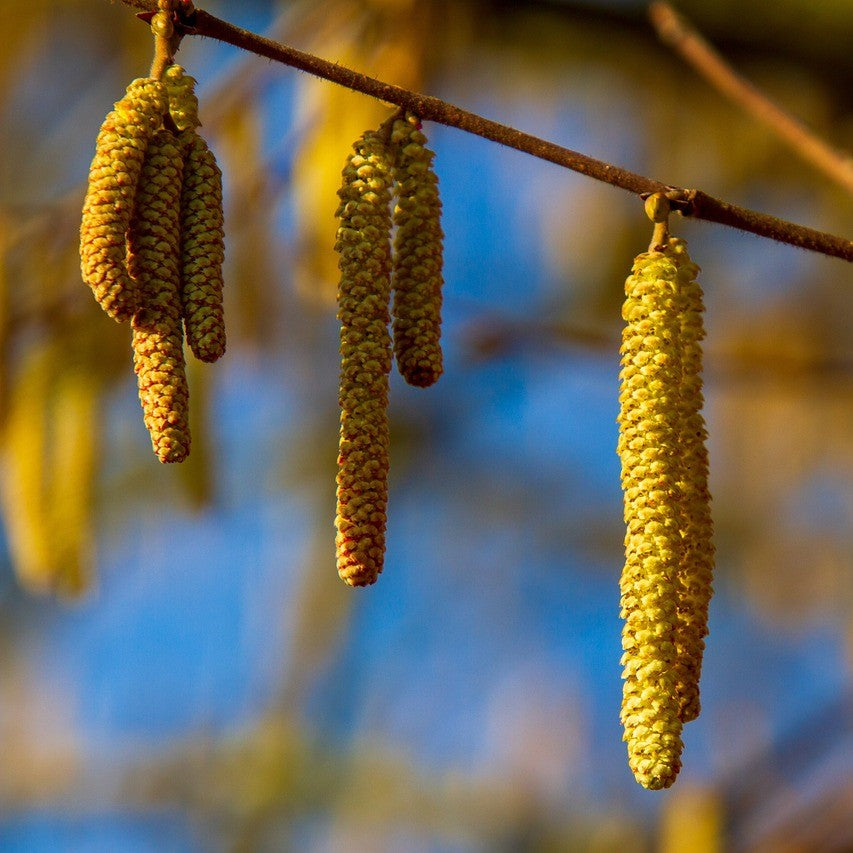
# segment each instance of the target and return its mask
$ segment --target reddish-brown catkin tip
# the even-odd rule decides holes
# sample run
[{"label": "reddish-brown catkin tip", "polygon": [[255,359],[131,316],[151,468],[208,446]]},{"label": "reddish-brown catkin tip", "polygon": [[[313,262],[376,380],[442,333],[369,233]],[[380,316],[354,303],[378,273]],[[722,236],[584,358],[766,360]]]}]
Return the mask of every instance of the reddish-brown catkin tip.
[{"label": "reddish-brown catkin tip", "polygon": [[713,527],[711,512],[711,499],[708,484],[709,465],[706,444],[707,433],[702,413],[702,341],[705,336],[703,317],[704,309],[702,289],[697,279],[699,268],[690,260],[685,242],[677,238],[670,238],[663,252],[676,264],[683,311],[681,326],[682,370],[681,393],[681,475],[679,483],[683,507],[683,554],[679,572],[680,596],[678,611],[679,619],[676,642],[680,659],[683,663],[685,681],[681,688],[682,720],[686,723],[696,718],[700,711],[699,685],[704,648],[704,638],[708,632],[708,613],[712,590],[714,562]]},{"label": "reddish-brown catkin tip", "polygon": [[181,296],[187,341],[195,357],[204,362],[214,362],[224,354],[226,347],[222,268],[224,260],[224,239],[222,185],[221,174],[214,156],[203,139],[193,131],[189,130],[180,135],[185,151],[183,189],[181,199]]},{"label": "reddish-brown catkin tip", "polygon": [[682,367],[681,336],[682,309],[677,266],[660,251],[639,255],[626,282],[623,315],[626,324],[623,332],[618,451],[621,458],[625,521],[627,525],[625,562],[621,580],[621,615],[625,622],[623,633],[623,699],[621,716],[630,766],[638,783],[652,790],[670,787],[681,767],[680,688],[685,679],[677,648],[680,568],[683,559],[680,437],[682,420],[680,389]]},{"label": "reddish-brown catkin tip", "polygon": [[107,115],[97,138],[95,155],[90,168],[88,187],[83,209],[80,233],[81,273],[101,307],[118,322],[126,320],[137,310],[139,297],[135,282],[129,277],[126,264],[126,233],[133,213],[137,188],[148,142],[161,123],[167,104],[165,88],[155,80],[144,78],[133,81],[128,87],[125,97],[115,104],[115,109]]},{"label": "reddish-brown catkin tip", "polygon": [[410,385],[425,387],[434,384],[444,370],[440,337],[441,332],[443,233],[440,225],[441,207],[437,177],[432,167],[433,152],[425,147],[426,138],[422,132],[420,120],[413,114],[408,113],[394,122],[391,139],[395,154],[395,194],[394,223],[396,227],[393,264],[393,332],[395,356],[399,372]]},{"label": "reddish-brown catkin tip", "polygon": [[384,565],[389,454],[388,387],[391,359],[391,341],[388,328],[390,291],[390,216],[391,156],[384,140],[372,130],[358,139],[344,169],[338,213],[340,219],[336,247],[340,255],[340,282],[338,294],[338,317],[340,321],[341,370],[340,385],[341,422],[337,482],[337,566],[340,577],[351,586],[374,584]]},{"label": "reddish-brown catkin tip", "polygon": [[154,451],[161,462],[181,462],[188,455],[190,447],[188,416],[189,395],[185,371],[181,317],[179,257],[180,201],[183,157],[170,131],[161,130],[151,141],[140,180],[135,214],[128,234],[129,270],[140,288],[141,307],[132,321],[134,361],[145,424],[150,434]]}]

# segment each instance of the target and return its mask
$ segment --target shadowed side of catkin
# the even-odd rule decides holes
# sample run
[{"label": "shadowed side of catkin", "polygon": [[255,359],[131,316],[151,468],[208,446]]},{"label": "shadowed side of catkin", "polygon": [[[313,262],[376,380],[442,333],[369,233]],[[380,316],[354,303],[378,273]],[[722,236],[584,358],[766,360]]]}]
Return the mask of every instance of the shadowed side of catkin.
[{"label": "shadowed side of catkin", "polygon": [[712,591],[714,560],[713,529],[710,492],[708,484],[709,464],[706,445],[707,433],[702,412],[702,341],[705,336],[703,317],[704,309],[702,289],[697,279],[699,267],[692,263],[683,240],[670,238],[664,251],[676,264],[683,307],[681,330],[682,358],[681,402],[682,410],[681,436],[682,470],[679,484],[683,507],[683,554],[679,577],[681,587],[676,645],[685,670],[686,681],[682,690],[682,720],[686,723],[696,718],[700,711],[699,683],[704,649],[704,638],[708,632],[708,612]]},{"label": "shadowed side of catkin", "polygon": [[185,148],[184,179],[181,200],[181,298],[187,340],[194,355],[202,362],[215,362],[225,353],[226,337],[223,298],[224,227],[221,173],[214,157],[203,139],[192,131],[185,131],[180,138]]},{"label": "shadowed side of catkin", "polygon": [[394,223],[396,227],[393,264],[393,333],[395,356],[399,372],[410,385],[428,387],[435,383],[444,369],[440,341],[442,296],[443,233],[440,225],[441,207],[437,177],[432,167],[433,152],[425,147],[426,138],[422,132],[420,120],[410,113],[394,121],[391,140],[396,152]]},{"label": "shadowed side of catkin", "polygon": [[621,716],[631,769],[638,783],[649,789],[669,788],[680,769],[682,749],[679,686],[685,682],[676,645],[679,600],[678,573],[682,558],[682,513],[678,483],[681,478],[681,454],[679,444],[682,411],[679,390],[682,372],[680,339],[681,309],[677,265],[658,251],[638,256],[625,286],[626,298],[623,308],[624,329],[621,350],[619,441],[626,530],[626,556],[621,581],[621,615],[625,622],[623,633],[623,699]]},{"label": "shadowed side of catkin", "polygon": [[188,455],[190,447],[188,419],[188,389],[185,370],[181,316],[179,257],[180,200],[183,158],[173,135],[163,129],[151,140],[141,178],[135,214],[128,237],[130,272],[140,287],[141,307],[132,321],[134,361],[145,424],[150,434],[154,451],[161,462],[180,462]]},{"label": "shadowed side of catkin", "polygon": [[344,169],[337,214],[340,220],[336,245],[341,273],[338,295],[341,357],[340,395],[341,419],[337,483],[337,566],[340,577],[351,586],[364,586],[374,583],[382,570],[384,560],[389,457],[388,390],[391,361],[391,341],[389,329],[391,215],[390,210],[391,156],[383,138],[371,130],[358,139]]},{"label": "shadowed side of catkin", "polygon": [[128,320],[138,308],[139,293],[136,284],[128,274],[126,262],[126,233],[133,214],[139,179],[149,141],[161,123],[168,102],[163,84],[151,79],[136,79],[128,86],[126,94],[106,117],[96,141],[96,152],[90,168],[88,187],[83,209],[80,236],[80,252],[82,277],[92,290],[96,299],[106,313],[118,321]]}]

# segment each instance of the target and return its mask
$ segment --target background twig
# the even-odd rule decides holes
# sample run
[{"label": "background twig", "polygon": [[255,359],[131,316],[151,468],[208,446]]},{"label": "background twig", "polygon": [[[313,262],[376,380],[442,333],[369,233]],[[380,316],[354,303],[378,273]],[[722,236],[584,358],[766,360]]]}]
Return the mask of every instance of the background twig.
[{"label": "background twig", "polygon": [[712,85],[788,144],[793,151],[833,180],[853,192],[853,157],[842,151],[834,149],[733,70],[705,39],[678,13],[667,3],[661,0],[650,5],[649,16],[662,41],[671,47]]}]

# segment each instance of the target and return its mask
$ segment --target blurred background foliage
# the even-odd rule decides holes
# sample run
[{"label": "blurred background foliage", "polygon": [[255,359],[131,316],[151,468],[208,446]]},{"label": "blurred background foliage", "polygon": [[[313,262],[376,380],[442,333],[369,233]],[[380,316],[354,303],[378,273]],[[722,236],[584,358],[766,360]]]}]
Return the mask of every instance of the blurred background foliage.
[{"label": "blurred background foliage", "polygon": [[[388,114],[382,104],[223,46],[187,40],[178,58],[199,81],[203,131],[225,171],[229,350],[221,364],[191,366],[193,452],[184,466],[162,467],[152,456],[136,398],[127,330],[106,320],[79,279],[76,234],[83,184],[99,123],[131,78],[146,74],[151,46],[146,28],[120,3],[2,0],[5,48],[0,54],[0,484],[3,523],[0,591],[0,846],[5,850],[588,850],[593,851],[850,850],[853,801],[853,574],[851,271],[849,265],[702,223],[675,222],[703,271],[707,302],[706,387],[719,570],[703,682],[703,715],[686,730],[685,770],[672,791],[649,795],[632,781],[620,741],[618,585],[622,538],[615,421],[622,285],[632,259],[648,243],[649,227],[636,198],[456,131],[429,126],[446,213],[446,374],[434,390],[392,387],[392,478],[387,569],[374,589],[353,592],[336,579],[332,530],[337,423],[334,214],[341,165],[353,139]],[[658,45],[640,3],[411,0],[218,1],[208,11],[388,81],[430,93],[602,159],[831,232],[851,234],[850,197],[800,161]],[[684,1],[679,6],[740,70],[837,147],[853,149],[853,10],[848,0]]]}]

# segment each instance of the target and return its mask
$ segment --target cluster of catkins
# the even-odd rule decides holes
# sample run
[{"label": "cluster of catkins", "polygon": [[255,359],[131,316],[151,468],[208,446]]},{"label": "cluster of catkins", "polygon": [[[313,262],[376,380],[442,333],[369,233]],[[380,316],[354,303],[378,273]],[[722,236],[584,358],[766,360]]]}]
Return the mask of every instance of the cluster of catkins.
[{"label": "cluster of catkins", "polygon": [[618,449],[622,465],[626,558],[621,580],[621,616],[625,621],[623,633],[623,700],[621,717],[631,770],[639,784],[651,789],[668,788],[681,767],[682,726],[699,715],[699,680],[711,593],[714,556],[702,392],[703,299],[696,265],[691,262],[684,241],[669,236],[636,259],[625,290]]},{"label": "cluster of catkins", "polygon": [[[443,370],[440,341],[443,234],[440,225],[441,205],[432,160],[419,119],[411,113],[399,114],[376,131],[368,131],[356,141],[343,171],[336,246],[341,274],[338,294],[341,358],[340,396],[341,420],[337,483],[337,568],[342,579],[353,587],[373,584],[382,570],[385,550],[389,432],[387,408],[392,349],[400,374],[411,385],[426,387],[435,383]],[[392,249],[392,227],[396,229]]]},{"label": "cluster of catkins", "polygon": [[222,268],[224,254],[221,174],[211,151],[198,133],[198,104],[193,90],[195,82],[179,65],[170,65],[160,81],[150,78],[135,79],[100,128],[82,216],[80,248],[82,276],[107,314],[119,322],[131,319],[135,369],[145,424],[160,462],[182,462],[189,453],[188,392],[184,358],[184,335],[195,357],[208,363],[217,360],[225,351]]}]

